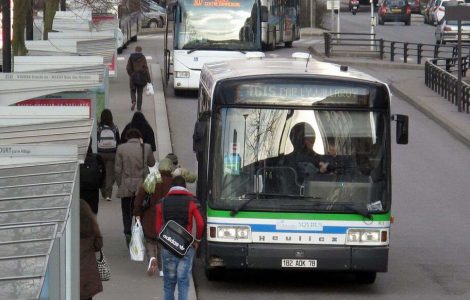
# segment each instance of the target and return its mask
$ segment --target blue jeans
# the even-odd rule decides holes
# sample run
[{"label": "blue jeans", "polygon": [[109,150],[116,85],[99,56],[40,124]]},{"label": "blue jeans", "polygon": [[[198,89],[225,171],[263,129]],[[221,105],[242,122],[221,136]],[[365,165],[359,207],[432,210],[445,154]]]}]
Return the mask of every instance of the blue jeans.
[{"label": "blue jeans", "polygon": [[174,294],[176,285],[178,285],[178,300],[188,300],[188,294],[193,261],[195,249],[191,246],[187,253],[183,258],[179,258],[173,255],[172,253],[165,249],[163,249],[162,253],[164,280],[164,300],[175,300]]}]

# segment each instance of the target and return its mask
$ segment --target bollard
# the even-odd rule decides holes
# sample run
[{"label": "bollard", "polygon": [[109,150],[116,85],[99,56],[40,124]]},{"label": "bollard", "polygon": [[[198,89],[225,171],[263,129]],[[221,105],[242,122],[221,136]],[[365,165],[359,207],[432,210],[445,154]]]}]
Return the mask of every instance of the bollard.
[{"label": "bollard", "polygon": [[408,44],[406,41],[404,44],[404,62],[407,63],[408,53]]},{"label": "bollard", "polygon": [[418,64],[421,64],[422,56],[422,49],[423,45],[422,44],[418,44],[417,47],[417,60]]},{"label": "bollard", "polygon": [[379,42],[380,48],[380,59],[383,60],[384,58],[384,40],[382,39],[381,38]]},{"label": "bollard", "polygon": [[391,61],[394,61],[395,49],[395,43],[393,40],[391,43],[391,54],[390,52],[391,57]]},{"label": "bollard", "polygon": [[330,57],[331,45],[331,36],[329,32],[324,32],[325,51],[325,55],[328,57]]}]

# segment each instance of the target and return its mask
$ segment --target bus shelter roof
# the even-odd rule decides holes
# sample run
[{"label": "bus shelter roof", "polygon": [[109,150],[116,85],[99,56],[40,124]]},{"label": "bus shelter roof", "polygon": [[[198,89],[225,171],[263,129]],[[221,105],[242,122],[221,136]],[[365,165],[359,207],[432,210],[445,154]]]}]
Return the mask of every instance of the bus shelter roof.
[{"label": "bus shelter roof", "polygon": [[49,259],[57,232],[57,224],[53,223],[34,224],[5,226],[0,226],[0,269],[2,270],[0,276],[0,299],[38,299],[43,285]]},{"label": "bus shelter roof", "polygon": [[[77,160],[72,161],[39,162],[35,163],[6,165],[0,165],[0,226],[16,226],[41,223],[54,223],[58,225],[57,232],[62,235],[68,217],[78,172],[78,167]],[[0,239],[0,246],[4,240]]]},{"label": "bus shelter roof", "polygon": [[76,145],[78,146],[78,157],[79,161],[83,161],[86,155],[88,149],[91,133],[93,126],[94,119],[81,119],[76,120],[35,124],[31,124],[8,126],[0,126],[0,145],[17,144],[34,144],[51,145],[55,144]]}]

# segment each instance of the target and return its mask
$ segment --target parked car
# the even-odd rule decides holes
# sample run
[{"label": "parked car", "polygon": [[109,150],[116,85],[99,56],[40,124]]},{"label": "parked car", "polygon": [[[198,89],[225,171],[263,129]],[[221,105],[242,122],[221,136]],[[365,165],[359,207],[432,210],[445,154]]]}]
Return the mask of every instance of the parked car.
[{"label": "parked car", "polygon": [[445,15],[445,7],[450,5],[454,5],[464,3],[464,1],[462,0],[455,1],[453,0],[437,0],[435,4],[435,7],[432,13],[432,19],[434,23],[431,24],[438,24],[442,19]]},{"label": "parked car", "polygon": [[379,25],[383,25],[387,22],[404,22],[409,27],[411,20],[411,10],[410,6],[406,0],[381,0],[378,5],[378,21]]},{"label": "parked car", "polygon": [[410,6],[411,12],[411,13],[415,13],[420,14],[421,12],[421,0],[409,0],[408,2]]},{"label": "parked car", "polygon": [[432,16],[432,12],[435,6],[436,0],[430,0],[426,5],[423,12],[424,19],[424,23],[427,24],[434,24],[431,22]]},{"label": "parked car", "polygon": [[154,2],[150,0],[141,0],[142,20],[142,28],[161,28],[165,26],[166,22],[166,10]]},{"label": "parked car", "polygon": [[[458,25],[457,21],[453,21],[442,19],[438,24],[435,31],[436,44],[445,44],[448,42],[458,42]],[[461,25],[462,27],[462,35],[461,40],[466,43],[470,42],[470,21],[462,21]]]}]

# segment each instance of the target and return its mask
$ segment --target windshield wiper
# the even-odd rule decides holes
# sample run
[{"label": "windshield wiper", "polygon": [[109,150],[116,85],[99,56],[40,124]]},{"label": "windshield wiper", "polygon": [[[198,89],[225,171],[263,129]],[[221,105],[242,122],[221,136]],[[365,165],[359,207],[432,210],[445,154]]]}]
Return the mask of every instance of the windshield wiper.
[{"label": "windshield wiper", "polygon": [[287,198],[293,198],[310,199],[314,200],[321,199],[321,197],[313,196],[296,195],[286,194],[263,193],[262,193],[247,193],[242,195],[244,199],[247,196],[251,196],[253,197],[247,199],[247,200],[231,211],[230,216],[234,216],[247,205],[251,202],[256,199],[260,199],[260,196],[265,197]]},{"label": "windshield wiper", "polygon": [[371,220],[373,219],[373,217],[371,213],[367,210],[363,210],[358,208],[351,204],[347,203],[346,203],[337,202],[331,205],[340,205],[349,210]]}]

